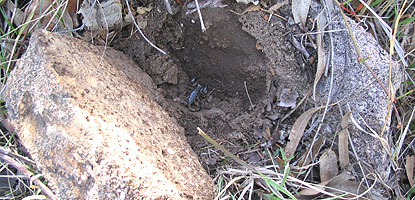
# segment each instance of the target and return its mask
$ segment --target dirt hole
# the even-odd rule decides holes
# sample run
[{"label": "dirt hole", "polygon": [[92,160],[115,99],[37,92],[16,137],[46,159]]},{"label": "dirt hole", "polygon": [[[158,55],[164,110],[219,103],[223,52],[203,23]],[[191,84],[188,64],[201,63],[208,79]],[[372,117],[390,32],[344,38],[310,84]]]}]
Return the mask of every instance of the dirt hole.
[{"label": "dirt hole", "polygon": [[[236,8],[230,5],[226,8],[215,8],[203,9],[203,18],[207,31],[202,33],[197,13],[187,15],[183,13],[165,16],[164,24],[148,22],[147,31],[153,30],[153,36],[158,45],[168,50],[169,55],[162,55],[153,49],[141,39],[133,38],[122,43],[118,48],[134,59],[156,82],[169,103],[175,108],[172,114],[185,129],[187,139],[193,149],[199,156],[203,165],[209,169],[217,168],[217,162],[223,160],[223,154],[217,153],[207,155],[203,150],[208,144],[197,132],[197,126],[234,153],[247,152],[253,146],[261,144],[261,129],[264,123],[268,123],[272,132],[276,127],[276,123],[264,116],[268,114],[272,118],[280,117],[287,109],[276,107],[264,114],[269,97],[271,80],[278,80],[296,91],[304,82],[297,81],[298,73],[294,50],[287,47],[291,45],[285,41],[284,30],[278,32],[274,31],[283,24],[277,21],[276,26],[272,27],[272,23],[263,22],[263,16],[253,15],[252,26],[248,23],[242,24],[236,15],[228,10]],[[185,104],[195,87],[191,87],[189,83],[193,78],[197,78],[197,82],[204,87],[206,86],[211,94],[206,97],[201,96],[200,101],[201,111],[194,112]],[[258,34],[264,34],[268,38],[277,38],[273,44],[273,48],[282,53],[274,55],[279,59],[270,60],[268,55],[262,52],[260,41],[244,30],[249,28],[258,29]],[[271,77],[270,68],[275,68],[275,61],[281,62],[279,77]],[[238,155],[243,158],[260,160],[259,156],[250,156]],[[280,131],[289,130],[289,126],[282,126]],[[278,87],[279,94],[285,87]],[[255,27],[259,24],[269,28]],[[164,18],[154,14],[153,18]],[[281,46],[281,50],[276,48]]]}]

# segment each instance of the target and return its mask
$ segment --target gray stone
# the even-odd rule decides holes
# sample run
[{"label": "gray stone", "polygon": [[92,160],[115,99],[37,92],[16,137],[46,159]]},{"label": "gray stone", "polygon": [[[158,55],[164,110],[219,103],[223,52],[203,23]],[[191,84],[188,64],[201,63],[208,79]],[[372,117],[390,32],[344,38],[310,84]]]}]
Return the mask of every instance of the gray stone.
[{"label": "gray stone", "polygon": [[[330,73],[334,73],[332,90],[330,96],[330,103],[339,102],[343,115],[352,110],[353,117],[357,123],[364,131],[359,130],[355,124],[351,123],[350,130],[352,140],[358,156],[362,165],[367,172],[376,172],[385,182],[388,174],[389,162],[387,151],[392,150],[387,146],[391,144],[388,140],[389,133],[390,117],[386,124],[385,133],[381,136],[382,129],[386,120],[388,104],[388,98],[387,94],[364,64],[360,63],[352,40],[340,12],[336,9],[336,13],[332,14],[333,19],[331,30],[344,30],[332,32],[334,54],[332,59],[333,64],[328,76],[321,79],[319,89],[322,101],[326,101],[329,94],[331,78]],[[353,20],[348,19],[351,28],[356,39],[357,45],[361,53],[361,59],[369,58],[365,62],[372,68],[376,75],[387,89],[388,85],[389,71],[389,55],[377,42],[374,37]],[[402,70],[397,62],[392,61],[391,87],[394,93],[399,87],[402,79]],[[329,119],[333,123],[335,128],[341,121],[341,115],[337,112],[337,118]],[[326,51],[326,57],[329,57],[329,34],[325,33]],[[382,145],[380,138],[386,142]],[[376,133],[375,135],[369,128],[369,127]],[[380,137],[375,137],[377,133]],[[338,111],[337,106],[334,110]]]}]

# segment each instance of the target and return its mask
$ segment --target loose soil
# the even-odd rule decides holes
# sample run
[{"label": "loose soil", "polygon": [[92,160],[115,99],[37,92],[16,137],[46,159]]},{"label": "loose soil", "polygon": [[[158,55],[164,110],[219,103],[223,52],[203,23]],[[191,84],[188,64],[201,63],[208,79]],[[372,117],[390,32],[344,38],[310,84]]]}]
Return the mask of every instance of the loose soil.
[{"label": "loose soil", "polygon": [[[277,127],[278,121],[292,109],[276,105],[282,101],[298,101],[306,95],[311,78],[312,66],[303,60],[301,53],[294,48],[291,43],[293,34],[300,32],[296,25],[291,26],[286,21],[273,16],[269,22],[265,19],[269,14],[258,11],[239,16],[229,11],[233,10],[240,13],[248,6],[229,2],[223,3],[229,5],[224,8],[203,8],[202,13],[207,32],[201,31],[197,12],[186,16],[184,9],[179,9],[175,15],[167,15],[162,6],[153,9],[152,13],[146,17],[147,23],[146,34],[152,35],[158,45],[168,50],[168,54],[164,55],[154,50],[136,34],[129,39],[114,45],[117,49],[121,50],[132,58],[153,78],[172,107],[167,108],[172,116],[176,117],[185,130],[188,141],[209,173],[213,175],[217,168],[233,161],[223,162],[224,155],[211,146],[199,135],[196,128],[199,127],[214,139],[232,152],[249,162],[260,162],[264,159],[263,152],[252,152],[253,149],[264,149],[265,145],[275,148],[276,144],[283,145],[293,122],[290,117]],[[198,83],[208,88],[209,96],[200,98],[201,111],[192,112],[183,102],[187,100],[193,88],[189,84],[192,78],[197,78]],[[280,15],[289,14],[289,6],[281,9]],[[273,137],[267,137],[267,129]],[[299,116],[294,112],[293,117]]]}]

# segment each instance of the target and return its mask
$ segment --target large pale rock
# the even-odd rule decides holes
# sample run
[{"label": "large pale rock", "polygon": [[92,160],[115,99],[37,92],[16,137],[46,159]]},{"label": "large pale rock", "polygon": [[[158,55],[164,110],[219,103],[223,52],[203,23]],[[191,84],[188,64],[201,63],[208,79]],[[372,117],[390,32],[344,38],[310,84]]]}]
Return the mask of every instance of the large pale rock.
[{"label": "large pale rock", "polygon": [[23,144],[28,150],[56,194],[62,199],[213,199],[214,187],[211,179],[203,169],[194,153],[186,142],[183,129],[163,109],[156,101],[161,102],[165,101],[158,94],[151,79],[123,54],[108,48],[95,47],[79,40],[62,35],[41,31],[34,33],[27,51],[10,75],[4,95],[7,105],[9,118]]},{"label": "large pale rock", "polygon": [[[332,61],[332,65],[330,73],[333,73],[333,80],[331,80],[331,74],[320,81],[320,91],[325,101],[329,95],[332,103],[339,102],[339,107],[335,106],[334,112],[340,107],[343,115],[347,112],[351,111],[355,123],[351,123],[350,130],[350,137],[357,155],[362,166],[366,173],[371,173],[375,171],[385,183],[390,183],[394,181],[388,179],[391,162],[387,152],[391,150],[392,143],[389,139],[390,134],[389,130],[391,115],[386,122],[388,111],[388,95],[366,66],[360,62],[352,40],[348,31],[336,31],[331,34],[333,45],[333,50]],[[374,72],[385,87],[391,87],[393,94],[400,86],[403,73],[398,62],[393,61],[390,66],[389,59],[389,55],[378,43],[375,38],[362,27],[353,20],[347,19],[354,36],[361,55],[361,59],[368,59],[364,61]],[[332,18],[337,18],[328,26],[328,30],[347,30],[346,25],[337,7]],[[342,120],[340,113],[336,113],[338,119],[330,119],[326,121],[332,122],[331,129],[335,130]],[[325,34],[326,46],[330,45],[330,34]],[[330,58],[329,53],[330,47],[327,47],[326,57]],[[383,135],[381,133],[384,126],[387,128]],[[389,77],[389,66],[392,70],[391,77]],[[392,85],[387,84],[390,78]]]}]

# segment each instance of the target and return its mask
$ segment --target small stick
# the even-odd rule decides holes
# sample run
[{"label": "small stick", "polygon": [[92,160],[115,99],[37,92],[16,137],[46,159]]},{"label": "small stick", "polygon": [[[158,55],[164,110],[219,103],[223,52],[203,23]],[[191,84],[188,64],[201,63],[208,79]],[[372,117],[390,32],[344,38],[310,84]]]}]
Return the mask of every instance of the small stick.
[{"label": "small stick", "polygon": [[166,8],[168,12],[168,13],[172,15],[173,14],[171,6],[168,0],[164,0],[166,7]]},{"label": "small stick", "polygon": [[165,54],[167,53],[155,45],[148,39],[147,38],[141,30],[136,21],[133,15],[132,14],[128,1],[129,0],[125,0],[128,10],[130,18],[131,16],[132,21],[137,29],[138,29],[139,32],[145,40],[146,41],[154,48],[160,52],[164,54]]},{"label": "small stick", "polygon": [[[1,159],[9,164],[22,173],[26,178],[30,179],[34,174],[31,172],[24,166],[18,162],[14,160],[10,157],[4,154],[0,154],[0,159]],[[41,180],[37,179],[32,180],[34,181],[35,185],[36,185],[41,188],[42,192],[51,199],[53,200],[58,199],[56,195],[45,185],[43,184]]]},{"label": "small stick", "polygon": [[292,40],[291,40],[294,47],[296,48],[304,54],[304,57],[308,59],[310,56],[310,55],[303,45],[293,36],[292,35]]},{"label": "small stick", "polygon": [[201,28],[202,32],[205,32],[206,30],[203,20],[199,5],[198,0],[195,0],[195,2],[197,10],[201,25]]},{"label": "small stick", "polygon": [[254,109],[254,107],[249,94],[248,91],[246,84],[246,81],[244,81],[245,90],[250,103],[252,109]]},{"label": "small stick", "polygon": [[33,161],[27,158],[12,152],[10,150],[0,147],[0,154],[2,154],[17,158],[29,164],[35,165],[36,163]]}]

